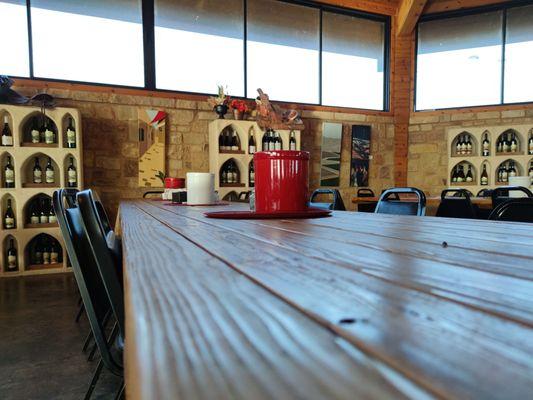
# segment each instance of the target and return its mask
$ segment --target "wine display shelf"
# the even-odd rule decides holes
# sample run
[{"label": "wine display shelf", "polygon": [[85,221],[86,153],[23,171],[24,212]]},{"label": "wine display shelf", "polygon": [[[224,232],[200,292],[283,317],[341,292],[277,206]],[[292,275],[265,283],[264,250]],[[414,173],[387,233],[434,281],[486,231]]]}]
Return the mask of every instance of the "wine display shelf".
[{"label": "wine display shelf", "polygon": [[[51,198],[56,189],[67,186],[67,169],[72,156],[77,172],[78,189],[83,188],[82,137],[82,130],[80,113],[77,109],[57,107],[46,111],[46,116],[55,123],[57,130],[57,143],[52,144],[23,142],[23,139],[31,127],[32,118],[40,115],[40,108],[36,107],[4,105],[0,103],[0,131],[3,127],[4,115],[8,116],[10,129],[13,136],[13,146],[0,146],[0,169],[1,173],[0,202],[0,212],[2,219],[0,226],[0,278],[14,276],[56,273],[69,271],[65,246],[57,223],[41,224],[30,224],[28,220],[30,211],[28,205],[39,195],[46,195]],[[61,247],[62,262],[57,264],[46,264],[32,265],[29,250],[29,246],[33,239],[40,234],[45,234],[55,239]],[[50,156],[53,162],[56,184],[35,184],[30,181],[35,155],[40,158],[44,178],[45,158]],[[10,238],[14,238],[17,251],[18,270],[14,272],[7,272],[6,255]],[[16,229],[5,229],[3,223],[8,197],[12,198],[12,205],[15,216]],[[15,188],[4,188],[5,167],[8,154],[11,158],[15,176]],[[76,148],[66,148],[66,134],[69,117],[71,117],[76,131]]]},{"label": "wine display shelf", "polygon": [[[464,187],[476,195],[479,190],[489,188],[508,185],[508,183],[503,183],[497,182],[497,175],[500,165],[510,160],[514,161],[518,171],[518,175],[527,176],[530,163],[533,159],[533,155],[528,155],[528,142],[529,138],[533,133],[533,124],[528,125],[513,125],[449,128],[447,131],[448,160],[447,177],[447,185],[450,189]],[[496,143],[501,134],[513,130],[519,143],[519,149],[515,152],[508,152],[496,153]],[[473,168],[474,182],[452,183],[451,178],[454,169],[456,165],[470,163]],[[470,135],[473,142],[473,147],[472,154],[468,155],[460,155],[456,154],[455,149],[458,137],[466,134]],[[486,132],[490,143],[488,156],[482,156],[483,147],[482,143],[484,138]],[[487,164],[488,181],[488,185],[481,185],[480,180],[483,168],[483,164]],[[467,171],[465,168],[465,175]]]},{"label": "wine display shelf", "polygon": [[[257,152],[261,150],[262,140],[265,132],[261,130],[255,121],[223,119],[219,119],[212,121],[209,125],[209,158],[210,172],[215,174],[215,190],[217,190],[221,199],[231,191],[237,192],[237,196],[240,192],[252,190],[249,184],[249,167],[250,163],[253,159],[253,154],[249,154],[249,145],[250,131],[253,127],[254,138]],[[241,182],[236,184],[221,184],[220,179],[220,169],[229,159],[233,159],[239,170]],[[223,130],[231,125],[238,136],[240,146],[240,150],[219,150],[219,137]],[[275,130],[281,137],[283,150],[289,150],[290,130]],[[301,149],[301,131],[294,130],[297,151]]]}]

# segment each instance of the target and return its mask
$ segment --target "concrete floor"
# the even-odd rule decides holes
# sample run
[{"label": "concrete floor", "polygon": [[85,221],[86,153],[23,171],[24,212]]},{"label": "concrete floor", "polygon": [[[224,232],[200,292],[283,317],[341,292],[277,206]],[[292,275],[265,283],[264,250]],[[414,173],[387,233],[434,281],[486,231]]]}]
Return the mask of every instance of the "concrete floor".
[{"label": "concrete floor", "polygon": [[[74,321],[77,310],[77,291],[73,274],[50,275],[0,279],[0,400],[18,400],[51,399],[58,400],[83,399],[97,362],[88,363],[81,349],[89,328],[85,316],[77,325]],[[113,399],[121,380],[104,369],[91,400]]]}]

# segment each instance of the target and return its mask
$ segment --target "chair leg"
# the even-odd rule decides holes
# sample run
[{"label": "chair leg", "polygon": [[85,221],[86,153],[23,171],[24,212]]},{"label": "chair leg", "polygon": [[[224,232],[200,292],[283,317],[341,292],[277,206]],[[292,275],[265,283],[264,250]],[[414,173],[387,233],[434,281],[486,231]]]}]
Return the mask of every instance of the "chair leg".
[{"label": "chair leg", "polygon": [[120,400],[124,399],[125,391],[125,386],[124,381],[121,381],[120,387],[118,392],[116,393],[115,400]]},{"label": "chair leg", "polygon": [[85,340],[82,350],[83,353],[85,353],[93,337],[92,330],[90,330]]},{"label": "chair leg", "polygon": [[101,374],[103,367],[103,363],[101,359],[97,366],[95,371],[89,387],[84,398],[84,400],[88,400],[90,399],[95,387],[98,380]]},{"label": "chair leg", "polygon": [[85,310],[85,308],[83,304],[81,304],[79,308],[78,312],[75,319],[75,322],[78,323]]}]

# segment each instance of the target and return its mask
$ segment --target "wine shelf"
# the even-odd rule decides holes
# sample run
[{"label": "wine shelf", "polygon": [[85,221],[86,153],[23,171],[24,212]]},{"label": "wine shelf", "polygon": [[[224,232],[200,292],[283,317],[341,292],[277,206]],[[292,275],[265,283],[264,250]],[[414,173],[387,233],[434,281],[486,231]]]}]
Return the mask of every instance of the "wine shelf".
[{"label": "wine shelf", "polygon": [[[528,140],[533,131],[533,124],[528,125],[492,126],[471,127],[465,128],[464,127],[450,128],[447,130],[448,150],[448,169],[447,184],[449,188],[465,187],[475,195],[479,190],[501,186],[508,185],[508,183],[497,182],[498,170],[499,166],[509,160],[514,161],[518,174],[522,176],[528,175],[529,164],[533,159],[533,155],[528,155]],[[474,176],[474,182],[468,182],[456,183],[451,181],[453,170],[457,164],[468,164],[472,165]],[[513,132],[519,145],[516,152],[496,152],[497,148],[496,143],[503,134],[507,135]],[[464,135],[469,135],[473,143],[471,155],[466,155],[456,154],[456,145],[459,138]],[[483,141],[486,133],[490,142],[488,156],[483,156]],[[488,185],[481,185],[480,182],[483,169],[483,165],[486,165],[488,180]]]},{"label": "wine shelf", "polygon": [[[13,138],[13,146],[0,146],[0,210],[2,221],[0,228],[0,277],[5,277],[70,271],[65,248],[57,223],[31,224],[29,218],[29,203],[42,196],[51,199],[53,192],[59,188],[68,186],[68,174],[67,170],[71,156],[74,160],[78,189],[83,187],[81,115],[77,109],[59,107],[46,111],[47,121],[54,126],[55,140],[53,144],[31,142],[31,129],[34,117],[40,118],[40,108],[36,107],[0,105],[0,116],[7,114]],[[42,234],[49,236],[48,240],[57,242],[61,262],[54,264],[36,264],[29,250],[33,239]],[[34,159],[37,155],[40,159],[40,165],[43,171],[44,181],[47,158],[51,157],[55,175],[55,183],[46,183],[36,184],[32,182]],[[6,254],[10,238],[14,239],[17,256],[18,271],[6,272]],[[16,229],[4,229],[4,215],[6,210],[7,198],[11,199],[16,222]],[[5,168],[7,156],[11,157],[14,173],[15,188],[5,188]],[[71,117],[76,133],[76,148],[67,147],[66,132]]]},{"label": "wine shelf", "polygon": [[[264,133],[255,121],[220,119],[212,121],[209,125],[209,158],[210,172],[215,174],[215,188],[218,192],[221,199],[232,191],[236,191],[237,195],[243,191],[248,191],[252,189],[249,182],[249,168],[250,164],[253,160],[253,154],[249,154],[249,147],[250,129],[253,133],[256,147],[256,151],[260,151]],[[229,160],[233,160],[238,167],[240,179],[240,183],[222,184],[220,177],[221,167]],[[221,150],[219,147],[219,136],[227,129],[234,131],[237,135],[239,150]],[[278,130],[273,127],[280,136],[283,150],[289,150],[290,130]],[[294,130],[297,151],[301,149],[301,131]]]}]

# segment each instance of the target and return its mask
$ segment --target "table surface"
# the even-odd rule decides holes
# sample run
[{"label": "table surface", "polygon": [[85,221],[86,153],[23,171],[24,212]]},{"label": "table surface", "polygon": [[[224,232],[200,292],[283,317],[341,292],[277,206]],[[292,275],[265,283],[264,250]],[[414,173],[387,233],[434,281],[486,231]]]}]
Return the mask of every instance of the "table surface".
[{"label": "table surface", "polygon": [[266,399],[443,398],[526,399],[533,394],[533,226],[525,224],[488,221],[336,212],[329,218],[298,220],[218,220],[205,218],[203,212],[244,208],[242,204],[212,207],[171,206],[159,201],[136,201],[122,202],[119,215],[125,266],[126,340],[125,362],[128,399]]}]

